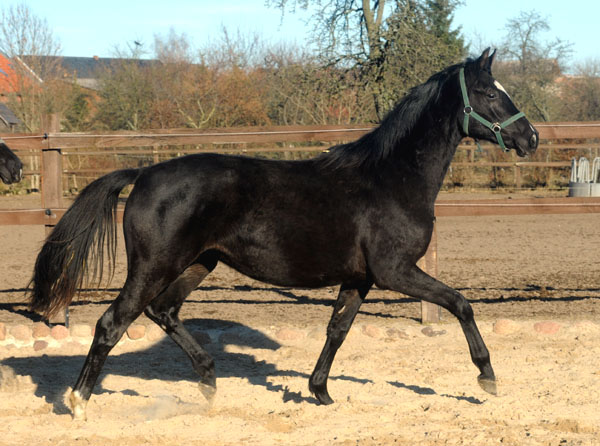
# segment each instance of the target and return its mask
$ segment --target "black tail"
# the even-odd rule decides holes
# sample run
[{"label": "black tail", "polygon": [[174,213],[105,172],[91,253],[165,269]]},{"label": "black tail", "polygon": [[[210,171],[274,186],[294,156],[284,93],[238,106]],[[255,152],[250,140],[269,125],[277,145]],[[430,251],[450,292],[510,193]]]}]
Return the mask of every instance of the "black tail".
[{"label": "black tail", "polygon": [[71,206],[60,220],[46,240],[37,258],[33,275],[30,308],[48,317],[69,305],[77,289],[82,287],[85,278],[91,273],[90,282],[101,281],[104,257],[104,249],[106,245],[108,261],[111,266],[110,277],[114,272],[116,245],[116,212],[119,194],[124,187],[135,182],[141,171],[140,169],[127,169],[113,172],[98,179],[88,185],[79,195]]}]

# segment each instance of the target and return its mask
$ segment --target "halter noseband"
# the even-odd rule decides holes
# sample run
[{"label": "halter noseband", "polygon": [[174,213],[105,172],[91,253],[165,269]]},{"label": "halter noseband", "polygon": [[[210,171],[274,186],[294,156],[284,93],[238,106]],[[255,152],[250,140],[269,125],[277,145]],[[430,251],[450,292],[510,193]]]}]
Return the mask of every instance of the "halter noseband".
[{"label": "halter noseband", "polygon": [[461,68],[459,74],[460,85],[464,103],[464,112],[465,114],[463,122],[463,130],[468,137],[469,133],[468,130],[470,117],[472,117],[491,130],[495,135],[498,143],[504,152],[509,152],[505,145],[500,131],[526,115],[522,112],[519,112],[508,119],[501,123],[496,122],[492,123],[484,118],[476,112],[474,111],[469,102],[465,81],[464,68]]}]

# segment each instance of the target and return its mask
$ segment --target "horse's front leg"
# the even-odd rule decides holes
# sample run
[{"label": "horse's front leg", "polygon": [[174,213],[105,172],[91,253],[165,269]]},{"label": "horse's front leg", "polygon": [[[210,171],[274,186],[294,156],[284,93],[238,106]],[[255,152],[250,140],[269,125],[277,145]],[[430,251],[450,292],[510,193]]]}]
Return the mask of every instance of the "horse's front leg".
[{"label": "horse's front leg", "polygon": [[469,348],[472,361],[478,368],[480,372],[478,383],[486,392],[497,395],[496,378],[490,360],[489,352],[482,338],[474,319],[474,314],[471,306],[462,294],[430,276],[416,266],[416,264],[398,271],[383,273],[378,277],[376,275],[376,284],[380,287],[394,290],[428,302],[439,305],[454,315],[459,321],[466,338]]},{"label": "horse's front leg", "polygon": [[332,404],[333,400],[329,395],[327,388],[327,381],[333,360],[337,351],[342,344],[366,295],[373,283],[364,283],[357,286],[342,285],[327,329],[327,339],[313,372],[309,380],[309,389],[317,398],[321,404]]}]

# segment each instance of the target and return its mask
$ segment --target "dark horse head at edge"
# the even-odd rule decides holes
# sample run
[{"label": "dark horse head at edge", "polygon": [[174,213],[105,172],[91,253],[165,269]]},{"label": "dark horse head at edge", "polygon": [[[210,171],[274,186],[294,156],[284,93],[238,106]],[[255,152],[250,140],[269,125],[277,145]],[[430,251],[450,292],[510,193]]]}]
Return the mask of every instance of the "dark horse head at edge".
[{"label": "dark horse head at edge", "polygon": [[5,184],[9,184],[19,182],[22,177],[22,171],[23,165],[20,159],[8,147],[0,137],[0,178]]}]

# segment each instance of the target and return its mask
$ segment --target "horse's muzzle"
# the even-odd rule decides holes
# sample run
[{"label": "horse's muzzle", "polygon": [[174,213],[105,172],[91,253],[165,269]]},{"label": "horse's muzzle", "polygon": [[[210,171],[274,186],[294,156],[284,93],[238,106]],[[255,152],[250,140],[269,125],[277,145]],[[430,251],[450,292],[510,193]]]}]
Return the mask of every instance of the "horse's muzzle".
[{"label": "horse's muzzle", "polygon": [[529,148],[531,149],[531,153],[532,153],[537,149],[539,142],[539,134],[537,130],[532,126],[533,133],[530,138],[529,141]]},{"label": "horse's muzzle", "polygon": [[21,162],[15,162],[11,161],[7,163],[9,165],[0,166],[0,179],[6,184],[11,184],[19,182],[22,178],[23,166]]},{"label": "horse's muzzle", "polygon": [[530,136],[528,138],[524,135],[516,141],[516,151],[519,156],[523,157],[534,154],[539,144],[539,134],[537,130],[530,124],[529,125],[531,132]]}]

